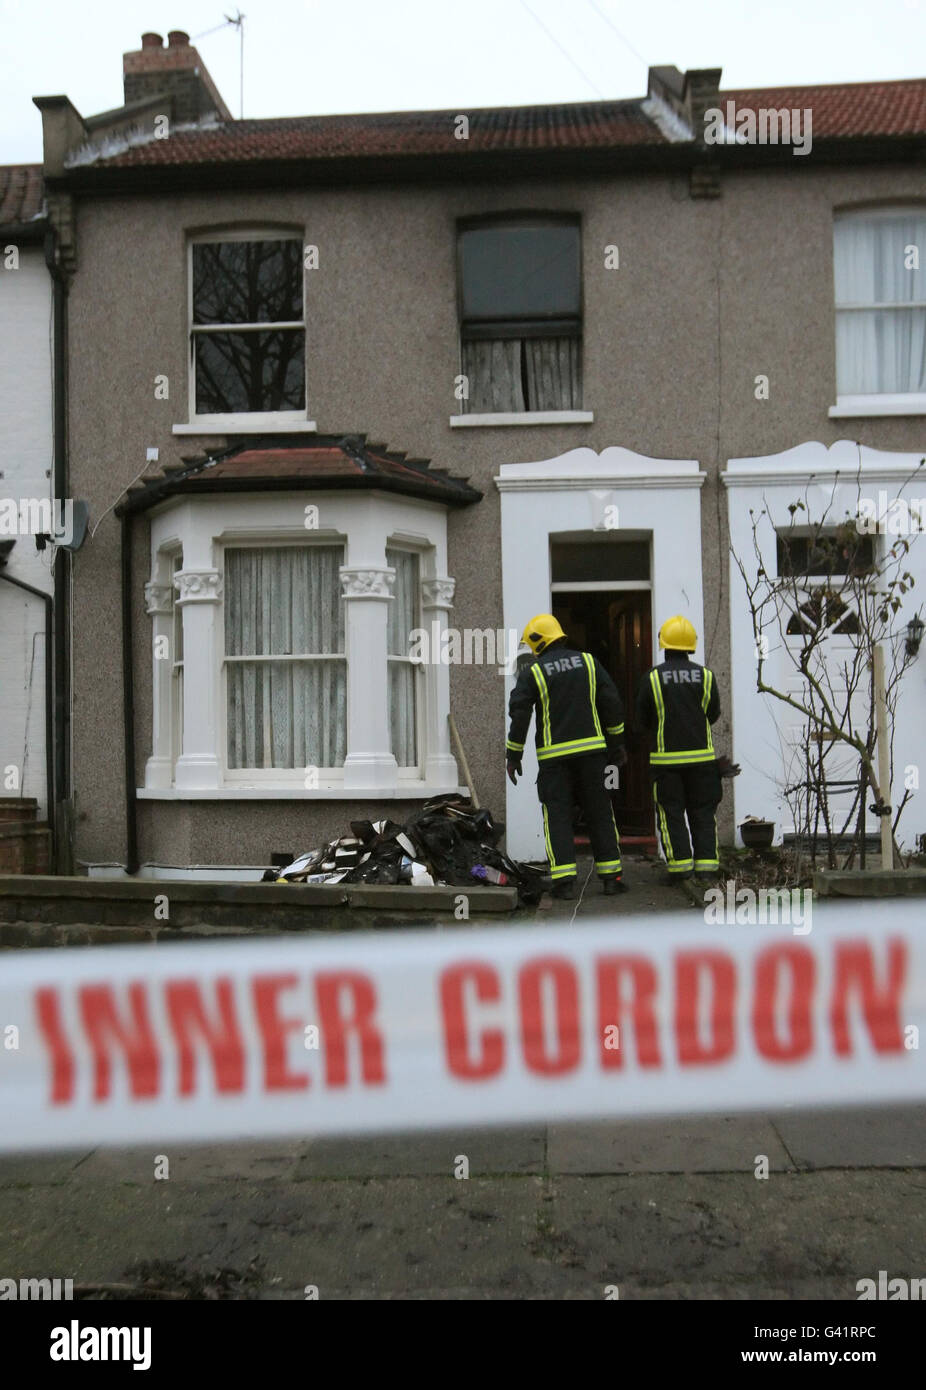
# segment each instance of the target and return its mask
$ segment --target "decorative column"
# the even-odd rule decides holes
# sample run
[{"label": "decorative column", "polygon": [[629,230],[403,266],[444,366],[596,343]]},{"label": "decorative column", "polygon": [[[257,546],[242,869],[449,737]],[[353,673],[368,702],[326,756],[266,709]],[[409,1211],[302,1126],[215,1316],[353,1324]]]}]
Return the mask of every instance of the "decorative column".
[{"label": "decorative column", "polygon": [[424,579],[420,582],[422,615],[431,659],[425,668],[424,678],[426,691],[425,745],[427,750],[424,772],[426,784],[436,787],[455,787],[459,785],[459,772],[451,747],[448,717],[450,709],[450,667],[439,659],[443,647],[441,636],[447,625],[446,615],[451,609],[455,586],[455,579],[443,576]]},{"label": "decorative column", "polygon": [[152,669],[153,687],[152,710],[152,753],[145,764],[145,787],[158,789],[171,788],[173,777],[171,735],[171,672],[174,655],[171,650],[172,630],[172,585],[168,582],[162,582],[163,574],[156,574],[145,586],[146,611],[152,620]]},{"label": "decorative column", "polygon": [[348,709],[347,752],[344,767],[344,786],[359,790],[394,789],[397,782],[397,764],[391,749],[387,660],[387,615],[396,573],[391,567],[341,566],[342,597],[349,604],[345,625],[347,656]]},{"label": "decorative column", "polygon": [[180,570],[174,577],[174,584],[179,593],[175,603],[182,609],[184,665],[183,749],[177,763],[175,781],[178,789],[209,789],[219,787],[221,779],[221,766],[218,754],[218,737],[219,725],[217,699],[220,654],[217,648],[218,618],[223,586],[222,574],[214,569],[191,569]]}]

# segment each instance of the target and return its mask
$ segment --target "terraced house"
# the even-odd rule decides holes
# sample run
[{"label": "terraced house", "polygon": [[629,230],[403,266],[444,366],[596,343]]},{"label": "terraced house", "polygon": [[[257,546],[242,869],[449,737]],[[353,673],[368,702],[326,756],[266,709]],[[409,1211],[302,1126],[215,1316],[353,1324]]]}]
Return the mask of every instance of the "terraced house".
[{"label": "terraced house", "polygon": [[[71,558],[73,627],[70,781],[76,860],[92,869],[263,865],[277,849],[300,851],[362,817],[458,788],[462,779],[447,726],[452,711],[480,798],[507,819],[510,853],[543,857],[530,751],[517,789],[505,784],[506,634],[546,608],[611,668],[629,708],[662,620],[679,611],[693,620],[724,700],[714,742],[744,767],[724,810],[725,833],[750,812],[789,826],[782,791],[781,716],[756,695],[753,631],[729,545],[748,546],[748,511],[764,498],[784,524],[796,491],[841,504],[857,484],[895,489],[926,452],[925,80],[764,91],[725,91],[719,71],[652,67],[645,97],[561,106],[235,121],[182,31],[124,56],[125,107],[88,119],[63,96],[43,97],[45,190],[66,279],[69,493],[90,503],[92,538]],[[621,803],[624,834],[653,835],[644,747],[634,743]],[[909,677],[896,728],[898,762],[914,762],[926,709],[922,664]],[[751,141],[739,113],[802,112],[802,145]],[[412,634],[426,632],[452,658],[446,631],[470,635],[470,660],[412,660]],[[926,817],[914,800],[911,829],[926,830]],[[917,607],[908,593],[896,640]]]}]

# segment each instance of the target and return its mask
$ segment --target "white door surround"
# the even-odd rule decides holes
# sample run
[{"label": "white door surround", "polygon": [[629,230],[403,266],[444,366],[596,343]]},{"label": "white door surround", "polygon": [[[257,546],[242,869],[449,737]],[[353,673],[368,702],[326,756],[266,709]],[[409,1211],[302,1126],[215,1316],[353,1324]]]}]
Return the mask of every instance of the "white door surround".
[{"label": "white door surround", "polygon": [[[695,460],[652,459],[613,445],[597,453],[589,447],[576,448],[554,459],[502,465],[495,482],[501,495],[501,536],[504,625],[520,632],[534,613],[550,610],[551,598],[550,542],[564,533],[613,532],[615,540],[650,538],[654,644],[659,623],[676,612],[684,612],[703,634],[700,491],[706,476]],[[544,860],[541,814],[536,794],[537,769],[532,726],[523,757],[524,776],[515,788],[507,784],[507,848],[514,857],[527,860]],[[505,718],[514,676],[504,681]]]},{"label": "white door surround", "polygon": [[[748,573],[754,575],[757,563],[754,555],[750,509],[759,514],[767,503],[772,519],[764,518],[757,532],[767,573],[777,574],[775,529],[789,527],[789,504],[802,500],[809,510],[800,518],[807,523],[819,522],[826,510],[834,525],[855,514],[860,499],[870,499],[882,514],[885,500],[900,495],[909,499],[926,496],[926,468],[913,486],[910,481],[926,451],[898,453],[872,449],[845,439],[828,446],[811,440],[776,455],[730,459],[722,478],[727,490],[731,550],[729,578],[730,590],[732,753],[743,772],[731,784],[737,828],[748,815],[765,816],[776,821],[776,841],[793,828],[791,813],[784,795],[782,744],[789,722],[786,709],[772,697],[757,693],[755,643],[743,581],[733,554],[743,557]],[[903,794],[905,769],[915,766],[922,755],[922,730],[926,721],[925,649],[904,676],[894,733],[895,773],[893,806]],[[926,537],[914,541],[904,564],[916,581],[892,623],[893,641],[904,641],[906,625],[921,604],[926,586]],[[909,847],[915,834],[926,830],[921,792],[916,791],[899,826],[899,839]]]}]

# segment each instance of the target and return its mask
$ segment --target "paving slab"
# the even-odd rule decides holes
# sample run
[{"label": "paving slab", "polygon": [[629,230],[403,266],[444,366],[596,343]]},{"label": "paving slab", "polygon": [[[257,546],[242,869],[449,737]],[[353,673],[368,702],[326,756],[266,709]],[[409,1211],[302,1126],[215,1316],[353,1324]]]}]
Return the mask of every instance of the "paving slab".
[{"label": "paving slab", "polygon": [[0,1154],[0,1187],[23,1185],[32,1186],[65,1182],[93,1151],[85,1148],[74,1151],[63,1151],[51,1154]]},{"label": "paving slab", "polygon": [[926,1168],[926,1106],[890,1105],[859,1109],[833,1109],[825,1111],[789,1111],[777,1113],[771,1118],[781,1139],[797,1166],[805,1168],[866,1168],[883,1167]]},{"label": "paving slab", "polygon": [[922,1268],[926,1211],[917,1174],[875,1171],[866,1173],[772,1174],[767,1181],[733,1173],[676,1178],[660,1175],[601,1178],[560,1177],[549,1180],[547,1246],[554,1266],[573,1273],[568,1280],[574,1287],[582,1270],[599,1295],[606,1284],[618,1285],[619,1297],[857,1298],[857,1280],[877,1276],[878,1268],[909,1278]]},{"label": "paving slab", "polygon": [[614,1122],[550,1127],[548,1134],[547,1167],[550,1173],[561,1174],[754,1172],[759,1156],[765,1157],[771,1170],[783,1171],[791,1166],[789,1156],[769,1120],[761,1116],[699,1116],[646,1121]]},{"label": "paving slab", "polygon": [[461,1129],[435,1134],[309,1141],[295,1173],[296,1180],[325,1177],[356,1177],[453,1176],[462,1155],[467,1159],[470,1178],[498,1174],[542,1174],[547,1136],[543,1127],[504,1129],[482,1129],[466,1132]]},{"label": "paving slab", "polygon": [[[223,1144],[190,1146],[152,1143],[142,1148],[102,1148],[92,1151],[79,1166],[77,1173],[81,1181],[100,1181],[146,1185],[166,1182],[181,1183],[214,1179],[240,1179],[250,1181],[293,1178],[305,1147],[305,1140],[297,1139],[277,1143],[261,1140],[250,1143]],[[168,1161],[168,1178],[155,1178],[156,1165],[163,1173],[164,1165],[155,1161],[165,1157]],[[0,1165],[0,1184],[3,1180],[3,1171]]]}]

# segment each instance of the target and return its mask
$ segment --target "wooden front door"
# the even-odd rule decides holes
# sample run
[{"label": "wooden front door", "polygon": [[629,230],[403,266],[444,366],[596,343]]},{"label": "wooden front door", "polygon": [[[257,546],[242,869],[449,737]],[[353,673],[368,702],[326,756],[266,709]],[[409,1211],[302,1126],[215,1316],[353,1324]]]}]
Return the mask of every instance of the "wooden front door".
[{"label": "wooden front door", "polygon": [[648,766],[649,743],[646,734],[633,729],[634,706],[639,679],[652,667],[651,596],[649,590],[623,590],[619,591],[558,591],[554,593],[552,611],[563,627],[571,644],[596,656],[614,680],[624,705],[629,763],[621,771],[619,788],[612,793],[615,818],[623,840],[648,840],[655,838],[652,795]]}]

